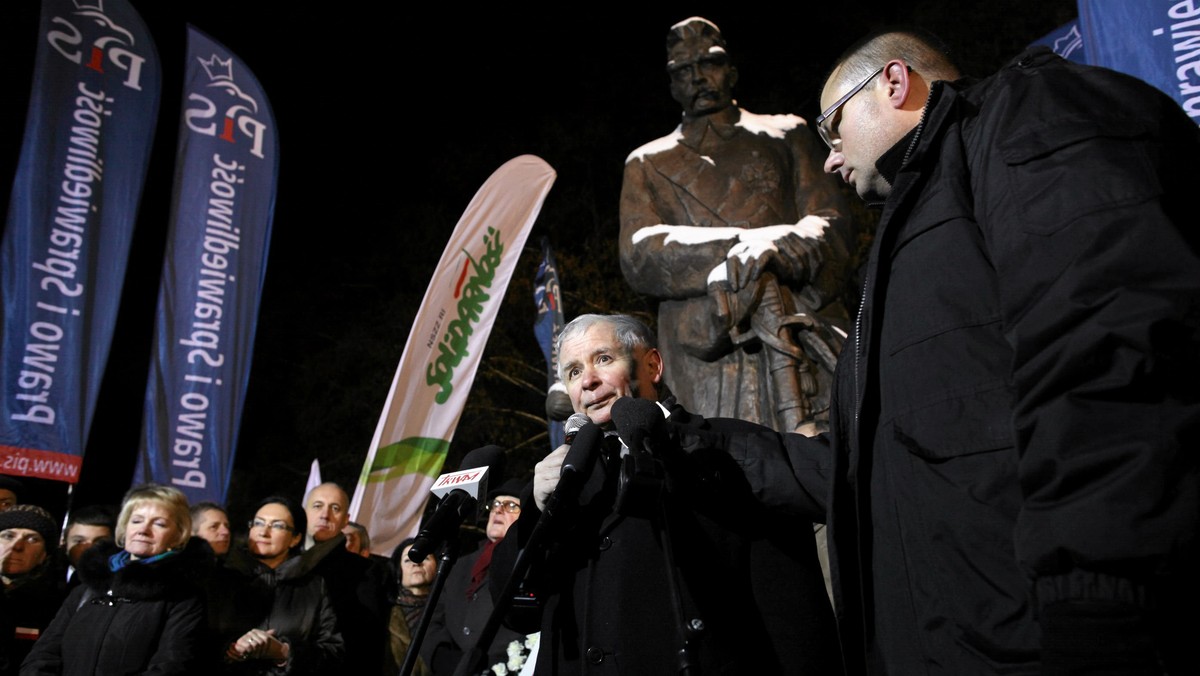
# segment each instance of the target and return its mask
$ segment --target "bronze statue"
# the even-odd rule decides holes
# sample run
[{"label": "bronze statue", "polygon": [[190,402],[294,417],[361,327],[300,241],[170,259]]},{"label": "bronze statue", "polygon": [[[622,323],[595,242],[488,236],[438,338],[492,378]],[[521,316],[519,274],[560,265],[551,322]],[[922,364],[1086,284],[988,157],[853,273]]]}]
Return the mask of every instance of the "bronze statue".
[{"label": "bronze statue", "polygon": [[666,40],[671,94],[684,110],[681,125],[671,134],[636,149],[626,162],[620,206],[622,271],[634,290],[660,299],[658,329],[668,385],[682,404],[703,415],[742,418],[785,431],[813,433],[824,428],[833,366],[847,318],[839,301],[855,242],[845,203],[832,178],[822,172],[820,144],[801,118],[793,115],[757,115],[738,108],[731,95],[738,76],[718,27],[695,16],[672,27]]}]

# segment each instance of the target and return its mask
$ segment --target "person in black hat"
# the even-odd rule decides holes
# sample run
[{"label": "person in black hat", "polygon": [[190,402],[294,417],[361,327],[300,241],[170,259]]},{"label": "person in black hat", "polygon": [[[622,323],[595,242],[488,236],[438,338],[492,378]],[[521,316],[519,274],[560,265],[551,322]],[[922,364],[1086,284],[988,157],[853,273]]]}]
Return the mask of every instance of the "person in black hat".
[{"label": "person in black hat", "polygon": [[[53,517],[45,510],[34,505],[19,504],[0,512],[0,576],[3,582],[3,592],[0,599],[0,674],[15,674],[18,667],[44,629],[49,625],[65,596],[65,585],[57,570],[54,545],[58,541],[59,529]],[[2,666],[6,655],[9,664]]]},{"label": "person in black hat", "polygon": [[[473,648],[477,636],[486,624],[494,607],[488,584],[488,574],[495,545],[502,540],[519,516],[521,508],[520,494],[528,480],[508,479],[489,491],[485,506],[488,514],[485,529],[487,541],[481,549],[459,560],[447,576],[442,594],[434,608],[428,632],[421,649],[422,658],[434,674],[453,673],[463,654]],[[489,647],[487,666],[507,661],[507,646],[514,641],[524,641],[525,635],[502,627]]]}]

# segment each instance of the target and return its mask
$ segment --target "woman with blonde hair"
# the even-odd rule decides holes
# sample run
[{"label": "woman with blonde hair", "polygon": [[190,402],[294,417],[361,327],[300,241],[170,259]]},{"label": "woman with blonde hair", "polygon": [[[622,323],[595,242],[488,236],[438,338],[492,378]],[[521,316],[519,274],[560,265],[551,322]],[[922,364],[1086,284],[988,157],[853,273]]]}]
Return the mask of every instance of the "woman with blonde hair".
[{"label": "woman with blonde hair", "polygon": [[83,583],[71,593],[22,666],[21,675],[120,673],[186,674],[197,672],[205,633],[203,597],[195,582],[203,559],[194,551],[184,551],[192,530],[188,502],[182,493],[173,487],[150,484],[131,489],[124,498],[118,519],[115,544],[97,544],[82,555],[78,572]]}]

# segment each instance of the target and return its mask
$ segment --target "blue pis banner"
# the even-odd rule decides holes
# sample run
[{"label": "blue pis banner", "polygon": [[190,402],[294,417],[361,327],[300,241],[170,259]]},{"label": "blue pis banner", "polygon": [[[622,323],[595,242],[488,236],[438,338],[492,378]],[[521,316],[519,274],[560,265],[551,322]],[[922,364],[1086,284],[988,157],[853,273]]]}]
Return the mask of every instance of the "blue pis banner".
[{"label": "blue pis banner", "polygon": [[165,256],[158,304],[155,341],[144,406],[142,447],[134,482],[151,481],[179,487],[191,501],[210,500],[223,503],[230,480],[249,375],[261,291],[266,268],[278,173],[276,128],[267,97],[249,69],[225,47],[190,25],[171,224]]},{"label": "blue pis banner", "polygon": [[[564,315],[561,305],[561,293],[555,259],[547,238],[543,238],[541,243],[543,252],[543,257],[535,273],[534,290],[534,301],[537,308],[537,317],[534,324],[534,332],[546,360],[548,376],[548,397],[566,398],[566,391],[558,377],[557,369],[558,357],[556,349],[558,335],[564,325]],[[556,449],[564,443],[564,424],[560,421],[550,420],[548,430],[551,449]]]},{"label": "blue pis banner", "polygon": [[1158,88],[1176,100],[1193,120],[1200,120],[1200,2],[1193,0],[1079,0],[1078,5],[1081,30],[1088,63],[1113,69],[1138,77]]},{"label": "blue pis banner", "polygon": [[161,74],[157,52],[143,21],[125,0],[43,0],[34,74],[25,132],[0,253],[0,312],[3,318],[0,364],[0,473],[76,483],[113,334],[132,236],[158,113]]}]

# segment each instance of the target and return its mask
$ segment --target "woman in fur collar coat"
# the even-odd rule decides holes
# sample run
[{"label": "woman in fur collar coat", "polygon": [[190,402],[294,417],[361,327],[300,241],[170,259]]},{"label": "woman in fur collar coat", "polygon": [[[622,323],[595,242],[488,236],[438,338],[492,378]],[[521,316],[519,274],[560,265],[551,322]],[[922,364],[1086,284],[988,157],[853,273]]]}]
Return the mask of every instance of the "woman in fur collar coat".
[{"label": "woman in fur collar coat", "polygon": [[22,676],[61,674],[196,674],[205,633],[204,606],[200,589],[194,584],[201,558],[184,549],[192,530],[186,498],[176,489],[152,484],[130,490],[123,503],[116,532],[117,548],[111,545],[95,545],[80,560],[79,574],[83,583],[70,594],[21,667]]}]

